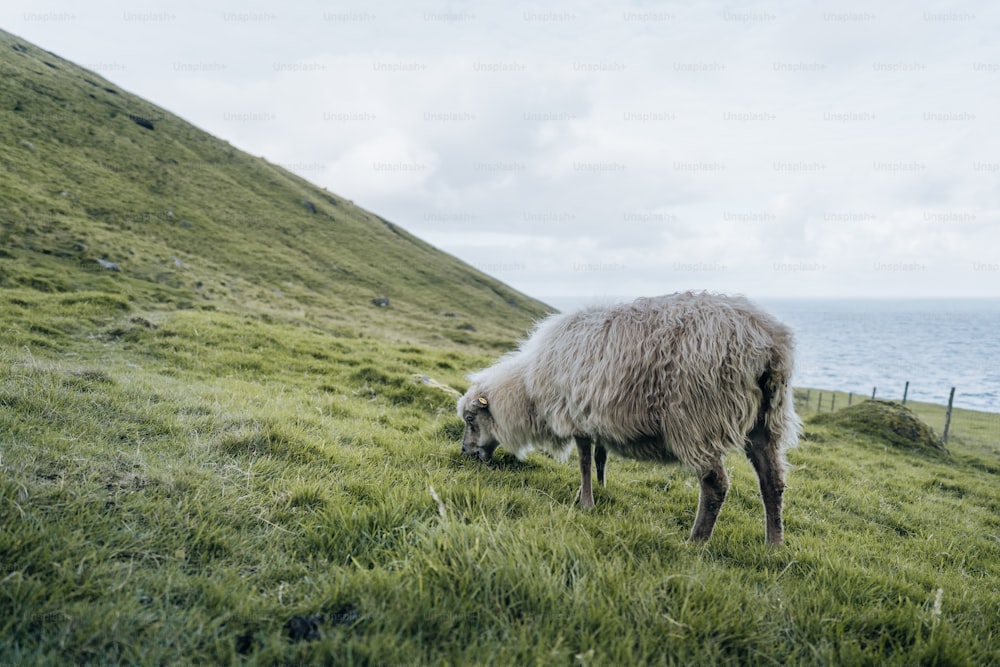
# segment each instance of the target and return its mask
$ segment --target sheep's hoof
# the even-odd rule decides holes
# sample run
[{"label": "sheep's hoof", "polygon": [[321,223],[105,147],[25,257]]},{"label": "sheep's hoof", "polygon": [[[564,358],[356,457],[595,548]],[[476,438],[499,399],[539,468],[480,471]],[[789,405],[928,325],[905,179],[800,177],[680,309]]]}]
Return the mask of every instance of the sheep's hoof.
[{"label": "sheep's hoof", "polygon": [[687,542],[694,543],[705,543],[712,537],[712,529],[706,530],[702,528],[696,528],[692,530]]},{"label": "sheep's hoof", "polygon": [[582,509],[586,510],[593,509],[595,505],[592,494],[590,497],[585,499],[583,496],[583,487],[581,486],[578,490],[574,498],[574,504],[578,502],[581,506]]}]

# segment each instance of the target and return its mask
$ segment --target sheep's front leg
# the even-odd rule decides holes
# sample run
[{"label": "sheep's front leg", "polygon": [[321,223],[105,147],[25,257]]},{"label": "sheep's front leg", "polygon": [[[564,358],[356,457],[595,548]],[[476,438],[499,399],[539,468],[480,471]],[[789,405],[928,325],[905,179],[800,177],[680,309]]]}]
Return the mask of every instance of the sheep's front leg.
[{"label": "sheep's front leg", "polygon": [[583,509],[592,509],[595,505],[593,497],[591,471],[591,439],[584,437],[575,438],[578,449],[581,475],[581,485],[579,493],[580,504]]},{"label": "sheep's front leg", "polygon": [[696,519],[690,537],[690,541],[705,541],[711,537],[715,524],[729,488],[728,477],[721,460],[701,477],[699,503]]},{"label": "sheep's front leg", "polygon": [[607,458],[607,450],[601,444],[596,444],[594,452],[594,461],[596,466],[597,478],[598,482],[602,487],[606,486],[605,481],[605,470]]}]

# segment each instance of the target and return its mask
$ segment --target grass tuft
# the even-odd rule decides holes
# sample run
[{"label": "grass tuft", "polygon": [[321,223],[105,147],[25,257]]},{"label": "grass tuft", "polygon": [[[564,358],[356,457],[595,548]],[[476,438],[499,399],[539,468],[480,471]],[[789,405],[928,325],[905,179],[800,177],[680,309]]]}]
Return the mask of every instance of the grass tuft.
[{"label": "grass tuft", "polygon": [[946,453],[940,439],[927,424],[923,422],[908,408],[895,401],[880,400],[867,400],[835,412],[820,413],[811,417],[811,423],[834,426],[856,432],[905,450],[935,453]]},{"label": "grass tuft", "polygon": [[301,464],[307,464],[325,458],[320,449],[308,441],[308,436],[296,429],[263,423],[239,424],[226,431],[221,437],[217,446],[220,452],[227,456],[254,459],[260,457],[270,457]]}]

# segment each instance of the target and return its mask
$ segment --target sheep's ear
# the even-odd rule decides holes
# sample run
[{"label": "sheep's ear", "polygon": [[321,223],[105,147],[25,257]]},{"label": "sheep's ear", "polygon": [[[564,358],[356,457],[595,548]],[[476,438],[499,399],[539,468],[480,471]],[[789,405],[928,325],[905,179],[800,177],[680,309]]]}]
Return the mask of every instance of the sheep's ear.
[{"label": "sheep's ear", "polygon": [[483,396],[479,396],[477,400],[478,405],[482,409],[488,409],[489,405],[488,399]]}]

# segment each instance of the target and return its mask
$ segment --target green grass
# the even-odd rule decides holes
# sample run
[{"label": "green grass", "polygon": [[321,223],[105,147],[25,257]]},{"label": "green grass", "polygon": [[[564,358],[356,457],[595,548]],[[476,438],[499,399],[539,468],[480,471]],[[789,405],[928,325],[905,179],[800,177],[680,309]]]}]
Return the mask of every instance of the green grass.
[{"label": "green grass", "polygon": [[[418,380],[423,375],[462,391],[467,373],[493,362],[545,309],[340,200],[324,203],[316,189],[197,130],[56,57],[0,33],[0,159],[7,171],[0,197],[0,594],[0,664],[675,664],[994,664],[1000,661],[1000,416],[955,410],[948,454],[903,449],[843,419],[813,419],[814,407],[801,404],[806,436],[792,453],[786,503],[786,546],[772,550],[764,544],[763,513],[752,469],[739,455],[727,460],[733,484],[712,540],[703,546],[686,542],[697,504],[697,483],[685,470],[612,459],[594,511],[584,513],[571,503],[579,482],[576,466],[534,454],[522,463],[500,450],[493,468],[463,457],[458,450],[462,427],[450,394]],[[910,404],[915,413],[940,434],[944,407]],[[160,218],[126,219],[131,210],[175,211],[191,228]],[[303,195],[340,225],[297,209]],[[121,117],[126,111],[154,119],[153,133]],[[137,176],[122,180],[107,160],[126,160]],[[92,268],[96,257],[122,262],[118,274]],[[367,302],[381,292],[393,299],[387,310]],[[266,234],[275,228],[292,230],[272,242]],[[34,126],[17,120],[33,108]],[[317,267],[346,266],[341,275]]]},{"label": "green grass", "polygon": [[[16,342],[0,355],[2,575],[0,579],[0,654],[6,662],[237,662],[584,664],[986,664],[999,655],[1000,454],[995,438],[966,435],[949,456],[910,452],[836,424],[808,423],[802,445],[792,452],[786,504],[787,545],[775,550],[764,546],[761,504],[751,467],[738,455],[728,460],[733,486],[711,543],[703,546],[686,543],[697,501],[697,484],[684,470],[613,459],[594,512],[584,513],[571,503],[579,480],[575,467],[534,454],[524,463],[502,454],[494,470],[459,455],[460,425],[449,394],[413,380],[418,373],[463,390],[465,372],[491,362],[491,353],[335,335],[293,320],[191,310],[168,313],[136,310],[110,298],[63,302],[55,295],[20,289],[0,293],[28,305],[3,309]],[[292,619],[313,623],[315,638],[292,640]],[[996,434],[998,417],[979,413],[983,432]]]}]

